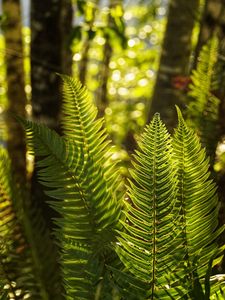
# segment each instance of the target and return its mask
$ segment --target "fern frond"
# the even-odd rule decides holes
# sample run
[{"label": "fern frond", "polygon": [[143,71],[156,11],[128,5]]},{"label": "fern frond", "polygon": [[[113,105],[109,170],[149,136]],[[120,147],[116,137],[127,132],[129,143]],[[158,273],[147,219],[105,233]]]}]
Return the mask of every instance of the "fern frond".
[{"label": "fern frond", "polygon": [[62,270],[65,276],[65,288],[68,299],[92,299],[98,288],[98,283],[104,272],[105,263],[110,255],[111,243],[115,241],[115,235],[114,231],[118,223],[120,213],[121,199],[120,181],[114,166],[109,168],[108,157],[108,145],[107,136],[102,126],[102,120],[98,121],[94,120],[96,110],[87,98],[85,91],[77,81],[64,76],[64,88],[69,93],[64,98],[64,112],[67,119],[65,127],[65,137],[60,137],[48,128],[27,121],[23,121],[29,140],[33,142],[35,155],[45,157],[38,162],[40,182],[49,188],[46,192],[49,196],[58,200],[50,203],[54,209],[58,211],[62,217],[56,220],[59,229],[57,233],[58,239],[63,249],[61,257]]},{"label": "fern frond", "polygon": [[84,154],[91,160],[96,172],[98,173],[98,167],[96,170],[96,166],[99,166],[102,171],[101,177],[102,176],[108,191],[112,195],[111,190],[115,192],[117,196],[115,201],[122,201],[123,193],[121,195],[122,181],[118,173],[118,169],[115,163],[112,162],[109,153],[111,149],[109,145],[109,137],[103,125],[104,121],[104,118],[97,119],[97,109],[92,100],[87,90],[78,80],[61,74],[63,81],[63,89],[64,93],[62,111],[63,112],[62,119],[62,125],[65,138],[75,142],[78,146],[82,147]]},{"label": "fern frond", "polygon": [[218,140],[217,136],[218,130],[218,116],[219,100],[213,93],[214,87],[215,67],[217,62],[218,50],[218,37],[214,37],[201,49],[199,60],[197,65],[197,69],[193,71],[191,78],[192,82],[189,87],[190,87],[189,98],[189,103],[187,109],[188,125],[196,130],[200,138],[202,143],[207,149],[207,153],[212,159],[215,154],[215,150]]},{"label": "fern frond", "polygon": [[178,115],[178,127],[175,131],[173,141],[174,152],[178,162],[178,207],[180,207],[181,222],[180,226],[182,230],[181,240],[182,242],[181,250],[183,259],[190,271],[189,280],[194,280],[194,274],[192,270],[197,269],[198,277],[201,278],[205,273],[209,262],[211,258],[218,250],[216,239],[220,235],[224,228],[218,228],[218,212],[219,208],[216,190],[216,185],[210,177],[209,166],[209,160],[206,156],[205,150],[201,148],[200,141],[196,135],[186,124],[179,109],[177,107]]},{"label": "fern frond", "polygon": [[168,267],[172,270],[176,268],[177,262],[175,251],[177,241],[176,237],[178,233],[176,227],[176,222],[178,218],[178,212],[175,207],[177,192],[177,176],[172,153],[171,138],[160,118],[157,113],[148,127],[147,126],[139,144],[140,150],[136,152],[134,166],[134,170],[131,170],[131,175],[133,179],[128,187],[130,200],[125,202],[127,208],[124,212],[127,221],[122,221],[124,231],[119,231],[119,244],[116,250],[121,260],[129,271],[140,280],[148,284],[150,294],[149,299],[159,296],[167,284],[165,277]]},{"label": "fern frond", "polygon": [[[40,278],[36,275],[34,257],[32,253],[34,250],[30,247],[27,239],[25,221],[26,217],[23,209],[23,205],[20,192],[11,174],[10,161],[6,153],[3,149],[0,149],[0,205],[1,209],[0,216],[0,234],[1,238],[0,249],[0,267],[1,279],[5,281],[5,286],[9,295],[13,295],[14,299],[25,299],[22,297],[32,297],[32,299],[41,299],[45,300],[50,299],[44,295]],[[38,269],[41,267],[39,264]]]},{"label": "fern frond", "polygon": [[[87,202],[86,193],[82,190],[79,180],[80,175],[84,173],[83,159],[75,145],[66,141],[48,128],[42,125],[38,125],[28,121],[22,121],[27,133],[28,143],[34,145],[34,152],[39,157],[43,156],[45,158],[38,161],[37,166],[40,168],[39,173],[40,182],[51,189],[46,191],[47,195],[62,201],[53,201],[51,204],[56,211],[60,212],[62,218],[58,219],[57,223],[60,229],[57,232],[57,236],[63,251],[61,259],[63,272],[66,279],[66,289],[69,296],[84,298],[85,291],[84,286],[92,286],[87,277],[87,267],[91,254],[91,250],[88,242],[92,239],[96,225],[91,214],[92,209],[91,204]],[[91,297],[87,288],[86,297]],[[85,176],[82,177],[81,182],[85,180]]]},{"label": "fern frond", "polygon": [[147,299],[148,295],[148,291],[149,287],[146,282],[144,282],[141,280],[137,278],[131,273],[126,270],[124,266],[120,268],[108,267],[111,271],[113,275],[113,279],[115,283],[119,293],[120,297],[119,299],[140,300]]}]

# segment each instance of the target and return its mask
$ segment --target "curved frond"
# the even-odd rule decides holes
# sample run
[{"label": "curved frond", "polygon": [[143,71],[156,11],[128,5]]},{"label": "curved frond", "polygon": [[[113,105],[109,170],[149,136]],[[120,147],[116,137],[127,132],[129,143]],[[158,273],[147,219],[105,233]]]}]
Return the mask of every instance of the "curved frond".
[{"label": "curved frond", "polygon": [[173,139],[173,145],[178,164],[178,207],[180,207],[181,222],[179,227],[182,229],[181,240],[182,243],[181,248],[183,259],[190,271],[190,280],[193,280],[193,270],[197,267],[199,279],[205,274],[208,264],[211,258],[218,250],[218,246],[216,240],[224,228],[218,228],[218,210],[219,208],[215,182],[210,178],[209,165],[209,160],[206,156],[205,150],[202,148],[198,138],[194,132],[188,128],[178,107],[178,127],[175,131]]},{"label": "curved frond", "polygon": [[65,138],[75,142],[77,146],[82,148],[84,155],[90,158],[93,167],[97,173],[101,170],[101,181],[104,181],[108,191],[112,196],[114,193],[118,196],[113,201],[121,201],[123,194],[121,196],[121,188],[123,190],[122,181],[118,173],[118,169],[115,163],[113,163],[109,154],[111,149],[109,137],[103,125],[104,121],[104,118],[97,119],[97,109],[93,102],[89,93],[85,87],[78,80],[65,75],[61,75],[63,82],[63,102],[62,111],[63,113],[61,121]]},{"label": "curved frond", "polygon": [[139,144],[140,150],[136,152],[134,166],[131,175],[133,179],[128,187],[130,200],[125,201],[126,208],[123,212],[126,217],[126,221],[122,221],[124,230],[119,232],[119,244],[116,250],[121,260],[129,271],[137,278],[148,284],[149,292],[149,299],[153,299],[161,294],[167,283],[165,278],[168,268],[172,271],[177,266],[177,261],[175,252],[177,231],[176,224],[178,218],[178,214],[175,206],[177,194],[177,176],[172,153],[171,138],[160,118],[157,113],[148,127],[147,126]]},{"label": "curved frond", "polygon": [[[87,201],[86,193],[82,190],[81,183],[85,180],[85,176],[79,180],[80,174],[83,174],[84,165],[83,158],[78,149],[73,143],[67,142],[53,131],[42,125],[38,125],[28,121],[23,121],[27,134],[28,141],[33,144],[35,154],[40,157],[43,156],[44,158],[38,161],[39,173],[40,182],[49,188],[46,192],[50,197],[58,199],[56,201],[52,201],[51,204],[55,210],[59,212],[62,217],[56,221],[59,226],[59,230],[57,232],[57,236],[63,250],[61,257],[62,270],[65,278],[66,289],[69,299],[73,297],[83,297],[80,299],[84,299],[91,297],[90,292],[92,285],[87,275],[88,263],[91,258],[91,251],[89,243],[92,239],[94,235],[94,231],[96,226],[91,215],[92,207]],[[84,286],[89,287],[88,289],[84,289]]]},{"label": "curved frond", "polygon": [[58,239],[62,246],[63,250],[61,259],[62,269],[65,276],[65,288],[68,299],[92,299],[98,289],[98,283],[104,272],[104,265],[110,255],[111,244],[115,239],[114,231],[118,224],[122,196],[118,174],[114,165],[109,165],[109,156],[107,136],[102,126],[102,121],[95,120],[96,110],[89,100],[84,89],[77,80],[63,76],[64,88],[68,93],[64,96],[64,125],[65,137],[60,137],[54,132],[44,126],[35,124],[28,121],[22,121],[27,131],[28,139],[33,142],[35,155],[45,157],[38,162],[40,182],[48,188],[46,192],[50,197],[57,199],[49,204],[63,216],[55,221],[60,228],[57,232]]}]

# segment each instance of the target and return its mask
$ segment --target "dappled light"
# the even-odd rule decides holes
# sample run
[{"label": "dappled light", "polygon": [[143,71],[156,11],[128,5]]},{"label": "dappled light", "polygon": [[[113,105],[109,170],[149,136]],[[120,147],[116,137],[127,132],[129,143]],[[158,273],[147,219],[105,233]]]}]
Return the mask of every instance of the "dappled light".
[{"label": "dappled light", "polygon": [[225,58],[225,4],[223,0],[44,0],[0,0],[0,230],[0,300],[173,300],[225,300]]}]

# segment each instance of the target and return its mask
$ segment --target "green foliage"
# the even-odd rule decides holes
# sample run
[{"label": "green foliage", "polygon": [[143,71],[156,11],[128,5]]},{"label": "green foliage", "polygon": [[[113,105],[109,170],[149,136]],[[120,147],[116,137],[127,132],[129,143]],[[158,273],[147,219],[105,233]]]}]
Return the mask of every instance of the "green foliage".
[{"label": "green foliage", "polygon": [[[216,185],[210,177],[209,168],[209,160],[206,156],[205,150],[201,148],[201,145],[194,131],[188,128],[179,110],[178,111],[179,120],[178,127],[175,131],[173,143],[175,155],[178,162],[178,177],[179,181],[178,188],[178,205],[180,209],[183,246],[184,251],[183,255],[188,266],[192,266],[197,255],[200,256],[198,268],[208,265],[210,258],[216,250],[215,240],[221,232],[218,228],[218,219],[217,221],[219,207],[218,202],[218,198],[216,192]],[[201,274],[201,268],[197,271]]]},{"label": "green foliage", "polygon": [[[14,210],[13,205],[13,192],[11,188],[12,184],[11,182],[12,178],[10,170],[9,160],[5,153],[1,148],[0,159],[0,193],[1,197],[0,201],[1,213],[0,234],[1,238],[0,245],[0,257],[1,263],[0,274],[3,285],[6,285],[7,290],[13,295],[15,296],[18,289],[26,285],[28,278],[27,274],[22,272],[22,274],[20,273],[20,269],[22,266],[20,263],[20,257],[26,258],[25,252],[27,247],[22,230]],[[23,268],[26,269],[27,267],[27,263],[26,259],[23,261]],[[22,291],[20,300],[24,295],[25,291]],[[16,283],[18,277],[20,278]],[[29,262],[28,264],[30,270]]]},{"label": "green foliage", "polygon": [[196,70],[193,70],[191,78],[192,82],[189,87],[190,87],[189,95],[189,102],[187,110],[188,122],[189,126],[196,129],[197,132],[200,137],[203,144],[207,149],[207,154],[211,157],[213,162],[219,133],[218,128],[218,117],[219,99],[215,96],[214,91],[216,88],[216,83],[217,79],[216,72],[216,67],[218,52],[218,41],[217,37],[213,37],[206,45],[204,45],[200,53]]},{"label": "green foliage", "polygon": [[37,207],[28,207],[26,192],[19,187],[11,173],[10,162],[5,150],[1,149],[0,154],[0,205],[1,209],[0,218],[0,232],[1,240],[0,249],[1,265],[0,270],[1,278],[5,287],[8,291],[8,295],[14,297],[14,299],[25,299],[22,297],[32,297],[32,299],[50,299],[50,295],[56,299],[60,299],[56,294],[60,291],[57,287],[58,283],[58,276],[53,268],[55,257],[51,244],[50,239],[42,218],[40,211]]},{"label": "green foliage", "polygon": [[[210,174],[208,170],[209,166],[208,161],[197,137],[187,126],[179,110],[178,111],[179,123],[173,138],[173,152],[170,144],[171,140],[157,114],[150,125],[142,136],[140,146],[141,150],[135,157],[138,164],[134,162],[135,170],[131,174],[134,182],[130,184],[129,193],[131,202],[126,204],[127,208],[124,212],[127,218],[123,223],[125,231],[120,232],[120,244],[117,248],[118,255],[130,272],[143,281],[148,283],[151,288],[150,297],[163,298],[162,290],[168,286],[167,273],[169,272],[173,274],[170,279],[170,283],[180,295],[189,294],[192,299],[200,299],[199,290],[201,286],[200,282],[206,273],[210,259],[218,250],[215,240],[224,228],[218,229],[218,202],[215,185],[209,178]],[[169,289],[166,291],[177,299],[178,295]],[[181,285],[177,287],[177,280]]]},{"label": "green foliage", "polygon": [[[210,177],[209,168],[209,160],[201,146],[198,138],[193,131],[189,129],[178,108],[178,126],[172,138],[157,113],[138,140],[139,148],[134,156],[133,167],[130,171],[131,177],[127,187],[127,196],[124,198],[124,185],[121,179],[118,166],[112,161],[112,149],[102,119],[97,119],[97,110],[87,91],[78,80],[62,75],[64,96],[62,116],[62,127],[64,135],[62,137],[45,126],[26,120],[20,120],[26,130],[28,143],[33,153],[40,158],[37,164],[40,182],[45,186],[46,193],[52,198],[49,204],[60,214],[56,221],[55,235],[61,250],[60,261],[64,292],[56,292],[66,299],[115,299],[195,299],[222,299],[224,291],[224,276],[218,275],[211,276],[212,267],[220,261],[220,250],[216,240],[224,228],[218,228],[218,201],[215,185]],[[33,224],[41,224],[41,214],[33,215],[37,208],[26,207],[22,215],[20,211],[22,202],[15,202],[15,214],[24,229],[24,237],[32,253],[30,257],[32,267],[25,275],[30,274],[29,280],[33,278],[39,294],[34,294],[32,286],[21,286],[21,290],[31,294],[31,299],[55,299],[45,285],[55,286],[55,279],[50,276],[53,265],[48,255],[51,250],[42,227],[38,225],[33,229]],[[4,213],[0,225],[0,234],[8,240],[2,240],[2,247],[11,248],[17,240],[5,230]],[[10,171],[5,171],[5,165],[9,166],[7,158],[3,158],[0,170],[3,180],[0,184],[1,189],[10,176]],[[10,197],[11,189],[17,185],[10,183],[4,193],[0,192],[2,205]],[[7,281],[6,274],[3,274],[4,283],[13,287],[13,283],[19,281],[16,267],[15,277]],[[20,252],[18,257],[8,252],[9,259],[15,259],[13,266],[22,266]],[[49,266],[49,273],[36,272],[37,261],[40,265],[39,271],[44,271]],[[10,229],[15,231],[16,223],[11,223]],[[31,232],[35,232],[36,240],[32,239]],[[17,189],[15,197],[20,194]]]},{"label": "green foliage", "polygon": [[108,253],[110,249],[110,245],[115,238],[114,230],[119,219],[121,200],[120,182],[114,166],[109,164],[107,154],[108,143],[106,133],[102,126],[102,120],[95,120],[97,111],[87,93],[86,89],[81,87],[80,83],[63,75],[64,85],[64,99],[62,124],[65,136],[61,137],[49,129],[26,121],[24,125],[27,131],[29,140],[33,143],[35,155],[46,157],[38,163],[40,181],[46,186],[52,189],[45,192],[50,196],[59,200],[50,204],[62,215],[56,222],[59,227],[57,234],[58,239],[62,244],[63,251],[62,256],[62,268],[66,285],[65,288],[68,299],[82,298],[92,299],[96,292],[99,279],[103,276],[104,262],[108,260]]},{"label": "green foliage", "polygon": [[156,114],[151,124],[147,126],[139,144],[140,151],[136,152],[134,165],[134,169],[131,173],[134,182],[130,182],[129,191],[130,202],[126,201],[126,208],[124,212],[127,220],[123,222],[124,230],[120,232],[120,244],[117,248],[117,252],[120,258],[127,268],[133,275],[147,283],[151,289],[150,293],[153,297],[157,296],[157,291],[168,283],[167,282],[165,275],[169,267],[173,271],[178,263],[174,258],[177,245],[176,237],[179,232],[177,229],[178,211],[175,205],[177,194],[177,179],[175,166],[173,159],[171,139],[158,114]]}]

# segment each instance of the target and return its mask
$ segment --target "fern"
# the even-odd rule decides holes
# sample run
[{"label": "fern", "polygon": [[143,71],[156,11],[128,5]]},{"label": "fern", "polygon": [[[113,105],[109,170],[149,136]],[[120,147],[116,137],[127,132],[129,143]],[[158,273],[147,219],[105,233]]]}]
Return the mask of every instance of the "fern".
[{"label": "fern", "polygon": [[218,197],[216,193],[216,184],[210,179],[209,166],[209,160],[206,156],[205,150],[201,148],[201,145],[197,137],[193,131],[188,128],[178,108],[178,118],[179,122],[178,127],[175,131],[173,142],[174,151],[178,162],[178,185],[179,189],[178,196],[178,202],[180,209],[180,213],[182,217],[181,221],[184,258],[190,266],[192,265],[197,256],[200,256],[198,269],[208,264],[210,258],[217,249],[215,241],[216,239],[224,228],[218,229],[218,212],[219,208],[218,201]]},{"label": "fern", "polygon": [[120,244],[116,249],[119,256],[129,271],[138,278],[149,284],[150,294],[150,299],[153,299],[157,294],[158,290],[167,284],[165,280],[165,273],[169,266],[172,271],[176,267],[177,261],[173,256],[175,255],[174,251],[176,247],[176,219],[178,219],[178,210],[174,209],[177,195],[177,182],[175,166],[173,162],[171,139],[165,127],[162,123],[157,113],[151,124],[147,126],[139,144],[140,151],[136,152],[134,166],[134,171],[130,171],[134,182],[130,182],[129,195],[131,202],[125,202],[127,209],[123,211],[126,216],[126,221],[122,222],[125,230],[119,232],[119,240]]},{"label": "fern", "polygon": [[134,180],[130,185],[129,192],[131,203],[126,203],[127,208],[124,212],[127,219],[123,224],[125,230],[119,232],[119,244],[116,250],[126,269],[136,277],[149,284],[150,289],[148,299],[168,299],[168,294],[171,299],[182,299],[186,297],[193,299],[206,299],[204,284],[204,279],[211,257],[220,252],[216,240],[224,228],[218,228],[218,199],[216,193],[216,186],[210,178],[209,167],[209,161],[206,155],[193,131],[188,128],[179,110],[178,111],[179,126],[175,131],[173,142],[173,149],[168,146],[168,136],[157,114],[143,136],[140,144],[141,152],[137,152],[135,157],[138,164],[134,163],[135,170],[131,173]]},{"label": "fern", "polygon": [[[86,90],[77,80],[62,75],[64,94],[62,125],[64,136],[62,137],[45,126],[21,119],[20,120],[26,130],[28,143],[34,154],[41,158],[37,164],[39,180],[45,187],[46,193],[53,199],[48,203],[61,215],[55,220],[56,224],[55,234],[61,250],[60,259],[65,295],[56,288],[54,296],[47,285],[56,286],[58,278],[54,276],[53,264],[49,261],[49,272],[45,271],[51,249],[41,216],[36,207],[32,208],[21,198],[15,184],[11,182],[9,162],[5,157],[0,163],[0,186],[5,192],[1,192],[0,203],[4,208],[1,216],[0,233],[3,238],[0,249],[1,261],[7,268],[6,251],[11,262],[15,262],[9,272],[1,274],[5,281],[0,284],[8,286],[16,299],[16,288],[21,287],[21,292],[30,294],[32,299],[58,299],[57,293],[69,300],[76,299],[114,300],[125,299],[137,300],[152,299],[192,299],[197,300],[222,299],[224,292],[224,276],[210,276],[212,267],[220,261],[221,250],[217,244],[217,238],[224,228],[218,228],[218,201],[215,184],[210,177],[209,168],[209,160],[196,135],[186,124],[178,108],[178,126],[172,139],[157,113],[146,128],[139,141],[139,150],[135,153],[128,188],[127,197],[124,197],[123,183],[119,175],[117,166],[111,160],[111,146],[102,119],[96,120],[97,110]],[[19,241],[23,241],[25,267],[29,274],[28,281],[20,256],[14,255]],[[15,230],[19,230],[20,234],[18,239],[13,236]],[[43,239],[47,244],[37,246]],[[34,232],[38,238],[33,237]],[[11,276],[8,280],[7,273]]]},{"label": "fern", "polygon": [[217,61],[218,51],[218,41],[217,37],[213,37],[201,50],[199,60],[197,65],[197,69],[192,72],[191,81],[193,82],[189,85],[190,90],[188,94],[189,98],[189,103],[187,109],[188,125],[196,130],[201,139],[201,141],[207,149],[207,154],[211,157],[213,162],[215,150],[218,139],[218,121],[217,123],[218,117],[219,99],[212,93],[215,88],[215,70]]},{"label": "fern", "polygon": [[63,121],[65,137],[60,137],[52,131],[42,126],[25,121],[24,124],[30,140],[34,145],[35,155],[46,157],[38,163],[40,180],[46,186],[52,189],[45,192],[50,196],[59,200],[50,203],[63,216],[55,222],[60,228],[57,233],[58,239],[62,244],[63,251],[61,260],[63,273],[65,278],[65,287],[67,298],[92,299],[96,293],[99,280],[103,276],[104,264],[110,252],[110,245],[115,239],[114,229],[118,222],[120,210],[120,200],[121,194],[117,171],[109,164],[107,151],[108,145],[106,132],[102,128],[102,120],[95,122],[96,109],[87,95],[87,91],[76,81],[68,77],[63,77],[64,83],[64,90],[66,94],[63,109],[65,115]]},{"label": "fern", "polygon": [[[22,299],[29,296],[33,299],[50,299],[49,295],[59,300],[61,296],[57,296],[58,291],[58,276],[50,266],[55,266],[55,261],[54,252],[51,246],[46,228],[42,220],[42,216],[37,214],[38,208],[33,216],[34,208],[29,207],[24,191],[20,190],[11,174],[10,161],[5,152],[2,148],[0,151],[0,202],[1,210],[0,217],[1,251],[0,249],[1,261],[0,272],[2,273],[2,277],[6,279],[5,284],[8,291],[8,295],[14,295],[14,299]],[[40,246],[40,241],[45,244]],[[50,291],[55,290],[55,294]]]},{"label": "fern", "polygon": [[[1,278],[4,278],[4,284],[7,290],[7,294],[13,295],[15,299],[22,299],[26,293],[26,289],[29,285],[33,285],[33,280],[31,280],[23,270],[27,269],[32,270],[26,254],[27,250],[27,245],[21,225],[15,213],[13,200],[15,196],[12,189],[12,179],[9,160],[4,150],[0,148],[0,196],[1,194],[0,203],[1,210],[0,217],[1,220],[0,227],[1,242],[0,247],[0,270]],[[19,261],[23,258],[23,264]],[[21,292],[17,296],[17,291]]]},{"label": "fern", "polygon": [[[63,113],[62,121],[63,131],[66,139],[73,141],[75,141],[76,145],[82,147],[83,154],[86,162],[91,170],[85,175],[89,176],[88,181],[93,183],[93,187],[97,188],[102,190],[103,197],[97,193],[92,194],[92,201],[97,202],[101,201],[106,210],[110,210],[111,212],[112,223],[118,223],[118,215],[123,195],[121,192],[121,179],[115,164],[111,161],[108,135],[106,134],[106,130],[103,126],[103,118],[96,120],[97,114],[97,109],[94,105],[85,87],[82,87],[80,82],[67,76],[62,76],[64,83],[64,100],[62,109]],[[105,217],[107,221],[105,222],[109,222],[109,216],[107,212],[102,210],[101,212]],[[96,216],[96,220],[101,220],[103,216]],[[95,181],[93,181],[93,177],[95,177]]]}]

